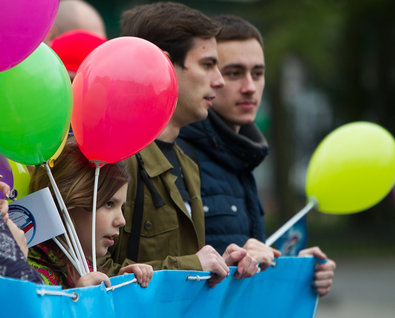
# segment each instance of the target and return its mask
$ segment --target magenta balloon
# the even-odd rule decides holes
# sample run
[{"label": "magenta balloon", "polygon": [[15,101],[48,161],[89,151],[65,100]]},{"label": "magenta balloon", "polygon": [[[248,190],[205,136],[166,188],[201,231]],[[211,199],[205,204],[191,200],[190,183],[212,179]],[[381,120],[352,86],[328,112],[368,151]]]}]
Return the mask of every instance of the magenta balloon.
[{"label": "magenta balloon", "polygon": [[[11,167],[7,158],[0,154],[0,175],[4,176],[0,179],[0,181],[5,183],[9,185],[12,190],[13,186],[13,176]],[[2,192],[0,192],[0,199],[4,199],[4,196]]]},{"label": "magenta balloon", "polygon": [[0,0],[0,71],[4,71],[11,68],[21,62],[35,50],[44,39],[53,23],[58,9],[59,0]]},{"label": "magenta balloon", "polygon": [[81,150],[88,159],[112,163],[122,160],[136,153],[153,141],[162,131],[168,123],[174,111],[177,99],[178,89],[177,80],[174,68],[167,56],[156,46],[150,42],[136,37],[121,37],[106,42],[92,51],[80,66],[72,85],[74,102],[71,122],[74,134]]}]

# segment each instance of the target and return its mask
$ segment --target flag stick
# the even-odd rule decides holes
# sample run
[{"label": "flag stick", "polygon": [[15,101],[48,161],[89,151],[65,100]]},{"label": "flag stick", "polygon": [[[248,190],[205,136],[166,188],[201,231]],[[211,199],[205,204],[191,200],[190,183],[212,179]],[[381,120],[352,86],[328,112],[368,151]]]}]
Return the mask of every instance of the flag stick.
[{"label": "flag stick", "polygon": [[287,231],[304,216],[313,208],[317,205],[317,201],[314,199],[310,199],[308,204],[301,210],[296,214],[282,226],[266,240],[265,245],[270,246],[274,243]]}]

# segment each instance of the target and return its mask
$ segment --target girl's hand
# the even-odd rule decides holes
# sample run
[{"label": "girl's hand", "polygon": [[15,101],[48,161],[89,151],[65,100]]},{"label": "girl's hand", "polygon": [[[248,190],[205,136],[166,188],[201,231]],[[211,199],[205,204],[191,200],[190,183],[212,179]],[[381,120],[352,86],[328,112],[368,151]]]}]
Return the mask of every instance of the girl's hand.
[{"label": "girl's hand", "polygon": [[138,283],[143,287],[147,287],[153,275],[153,269],[151,265],[143,264],[131,264],[120,269],[119,274],[120,275],[127,273],[134,273]]},{"label": "girl's hand", "polygon": [[105,274],[101,272],[90,272],[79,279],[76,285],[76,287],[84,287],[98,285],[102,283],[100,282],[104,282],[106,287],[110,287],[111,283],[109,277]]}]

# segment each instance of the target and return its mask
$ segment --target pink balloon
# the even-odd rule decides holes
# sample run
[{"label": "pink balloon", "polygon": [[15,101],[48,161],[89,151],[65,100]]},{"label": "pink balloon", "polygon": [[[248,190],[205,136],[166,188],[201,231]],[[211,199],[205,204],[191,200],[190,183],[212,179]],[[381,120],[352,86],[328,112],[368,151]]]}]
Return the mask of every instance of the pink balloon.
[{"label": "pink balloon", "polygon": [[34,51],[44,39],[53,23],[57,12],[59,0],[0,0],[0,71],[6,70],[18,64]]},{"label": "pink balloon", "polygon": [[122,160],[138,152],[152,142],[162,131],[168,123],[174,111],[178,92],[176,75],[173,65],[165,54],[156,46],[150,42],[136,37],[121,37],[106,42],[92,51],[80,66],[73,82],[73,90],[74,102],[71,122],[74,134],[81,150],[88,159],[112,163]]}]

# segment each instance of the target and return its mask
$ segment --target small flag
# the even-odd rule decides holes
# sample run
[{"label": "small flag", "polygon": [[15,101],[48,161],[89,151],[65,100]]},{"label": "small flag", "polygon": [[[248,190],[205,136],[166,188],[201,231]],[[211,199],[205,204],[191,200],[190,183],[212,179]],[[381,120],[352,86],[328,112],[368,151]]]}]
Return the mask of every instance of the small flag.
[{"label": "small flag", "polygon": [[45,241],[62,234],[65,233],[65,229],[54,201],[48,187],[47,187],[15,201],[9,205],[9,215],[11,219],[18,227],[24,231],[28,247],[31,247]]},{"label": "small flag", "polygon": [[276,248],[281,251],[283,256],[297,256],[300,250],[306,248],[307,244],[307,233],[306,216],[304,216],[277,240],[276,244]]}]

